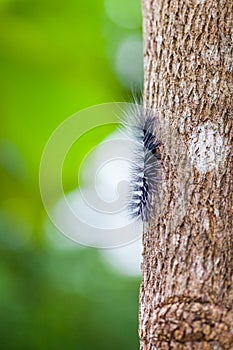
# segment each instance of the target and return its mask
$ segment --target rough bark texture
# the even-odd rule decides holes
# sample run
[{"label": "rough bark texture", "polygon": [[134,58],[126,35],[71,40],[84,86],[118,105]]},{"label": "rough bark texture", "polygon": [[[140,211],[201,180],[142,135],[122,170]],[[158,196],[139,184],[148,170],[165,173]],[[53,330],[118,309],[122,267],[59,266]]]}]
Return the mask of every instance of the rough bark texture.
[{"label": "rough bark texture", "polygon": [[233,292],[232,276],[233,266],[232,221],[233,199],[232,192],[233,154],[232,150],[233,134],[232,122],[233,114],[233,0],[143,0],[145,75],[145,101],[147,106],[158,112],[160,134],[163,144],[161,148],[164,179],[160,195],[161,201],[156,210],[156,217],[145,230],[143,240],[144,246],[142,270],[143,274],[140,296],[140,311],[139,330],[141,350],[164,349],[233,349],[233,321],[232,314]]}]

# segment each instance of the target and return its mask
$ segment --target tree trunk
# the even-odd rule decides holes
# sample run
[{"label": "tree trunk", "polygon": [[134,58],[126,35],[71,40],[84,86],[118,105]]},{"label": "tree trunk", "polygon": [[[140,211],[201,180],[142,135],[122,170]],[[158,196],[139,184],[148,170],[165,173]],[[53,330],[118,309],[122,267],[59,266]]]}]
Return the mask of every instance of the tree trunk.
[{"label": "tree trunk", "polygon": [[233,109],[233,0],[143,0],[145,75],[145,106],[157,112],[161,140],[163,144],[161,151],[162,159],[163,179],[155,218],[144,230],[143,242],[144,246],[142,269],[143,274],[140,295],[140,311],[139,330],[141,350],[160,349],[233,349],[233,315],[232,311],[233,295],[232,275],[233,267],[232,216],[233,203],[232,188],[233,160],[232,143],[233,129],[232,125]]}]

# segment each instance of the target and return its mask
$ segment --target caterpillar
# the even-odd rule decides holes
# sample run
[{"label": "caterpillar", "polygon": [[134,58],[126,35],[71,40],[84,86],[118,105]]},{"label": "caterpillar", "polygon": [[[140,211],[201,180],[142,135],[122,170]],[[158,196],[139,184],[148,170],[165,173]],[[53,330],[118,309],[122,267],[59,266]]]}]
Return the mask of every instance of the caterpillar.
[{"label": "caterpillar", "polygon": [[144,222],[148,222],[151,218],[156,195],[158,194],[158,184],[160,181],[160,165],[161,155],[159,149],[161,145],[161,141],[157,140],[155,132],[156,123],[156,119],[153,113],[149,110],[145,109],[142,105],[135,102],[125,114],[127,122],[126,121],[126,126],[131,132],[132,136],[135,141],[134,154],[134,159],[130,167],[130,189],[131,195],[128,204],[128,210],[129,216],[133,219],[140,219]]}]

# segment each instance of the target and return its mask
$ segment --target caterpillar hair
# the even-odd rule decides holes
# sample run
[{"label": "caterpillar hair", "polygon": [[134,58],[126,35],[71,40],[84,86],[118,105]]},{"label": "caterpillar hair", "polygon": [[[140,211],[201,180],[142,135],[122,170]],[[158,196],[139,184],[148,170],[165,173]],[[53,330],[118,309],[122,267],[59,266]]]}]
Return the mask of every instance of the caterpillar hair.
[{"label": "caterpillar hair", "polygon": [[135,102],[129,109],[125,114],[126,120],[126,126],[131,132],[132,137],[135,141],[134,154],[134,160],[130,168],[130,182],[131,196],[128,205],[129,216],[133,219],[141,219],[143,222],[151,220],[153,208],[158,190],[158,182],[160,182],[160,162],[161,156],[159,151],[160,141],[156,139],[155,129],[156,125],[156,119],[153,113],[145,108],[140,104]]}]

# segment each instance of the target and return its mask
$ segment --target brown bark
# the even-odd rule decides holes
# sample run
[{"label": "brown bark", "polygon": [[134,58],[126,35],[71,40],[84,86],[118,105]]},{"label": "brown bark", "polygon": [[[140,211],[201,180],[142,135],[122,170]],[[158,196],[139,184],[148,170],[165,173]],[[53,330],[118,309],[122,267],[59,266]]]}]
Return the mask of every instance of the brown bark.
[{"label": "brown bark", "polygon": [[233,0],[143,0],[145,76],[145,105],[157,112],[160,125],[160,137],[163,143],[162,154],[163,182],[155,218],[145,229],[143,240],[144,247],[142,269],[143,275],[140,294],[140,311],[139,330],[141,350],[158,349],[233,349],[233,321],[232,314],[233,293],[232,274],[233,270],[232,217],[233,201],[232,190],[233,158],[232,146],[233,132],[232,124],[233,110]]}]

